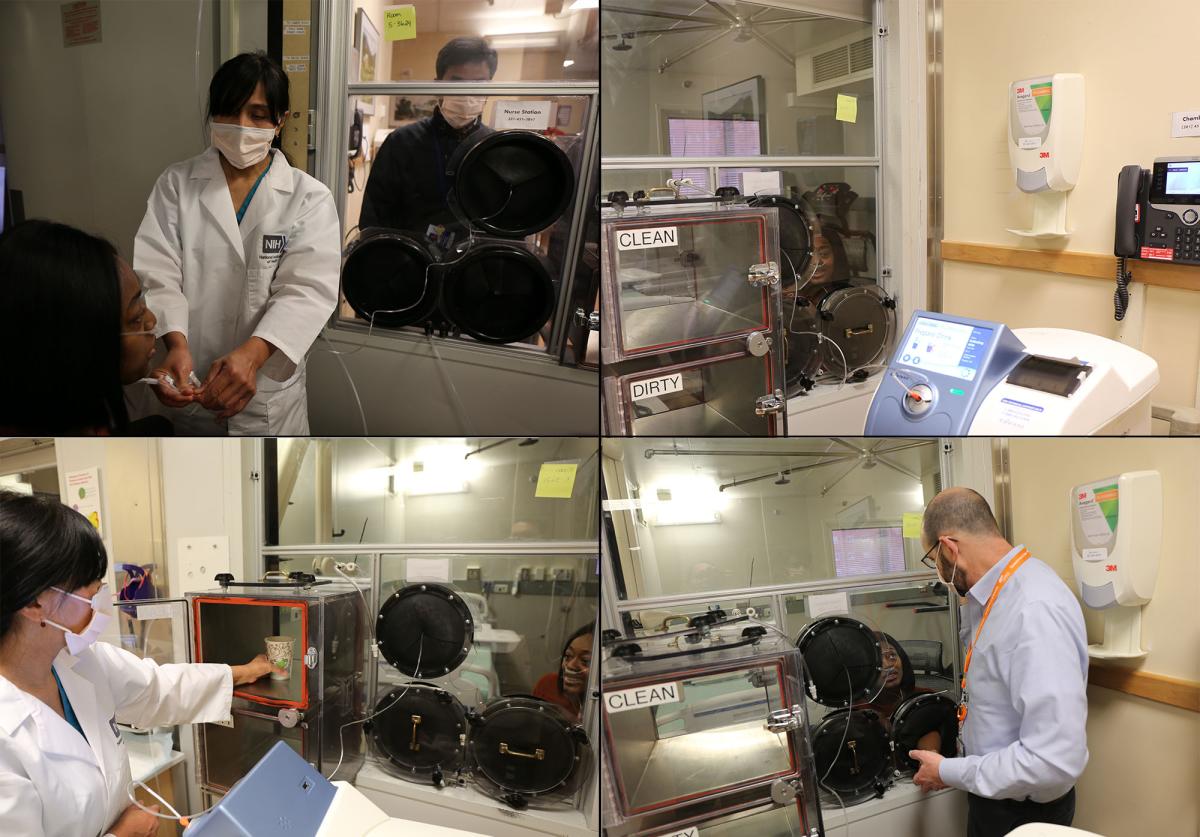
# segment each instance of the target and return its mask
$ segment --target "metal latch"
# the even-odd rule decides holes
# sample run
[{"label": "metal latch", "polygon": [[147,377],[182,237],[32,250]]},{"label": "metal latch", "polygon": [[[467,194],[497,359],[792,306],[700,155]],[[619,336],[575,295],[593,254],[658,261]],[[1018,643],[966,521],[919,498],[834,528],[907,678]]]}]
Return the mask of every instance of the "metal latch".
[{"label": "metal latch", "polygon": [[771,350],[773,343],[773,339],[761,332],[755,331],[747,335],[746,342],[747,350],[753,357],[761,357],[767,354]]},{"label": "metal latch", "polygon": [[304,656],[303,660],[306,667],[310,670],[314,669],[316,667],[318,660],[318,653],[316,647],[309,647]]},{"label": "metal latch", "polygon": [[590,331],[598,331],[600,327],[600,316],[599,312],[593,312],[589,314],[582,308],[577,308],[574,313],[575,324],[581,327],[585,327]]},{"label": "metal latch", "polygon": [[772,801],[779,805],[787,805],[793,803],[800,793],[802,787],[799,779],[782,779],[774,781],[770,787],[770,794]]},{"label": "metal latch", "polygon": [[778,284],[781,279],[779,264],[773,260],[765,263],[751,265],[747,277],[748,283],[753,286],[773,286]]},{"label": "metal latch", "polygon": [[768,716],[765,727],[770,733],[782,733],[797,730],[803,725],[803,711],[801,706],[795,705],[789,709],[780,709],[774,711]]},{"label": "metal latch", "polygon": [[757,398],[755,404],[755,413],[759,416],[763,416],[780,413],[784,410],[785,406],[784,394],[782,390],[776,389],[774,393]]}]

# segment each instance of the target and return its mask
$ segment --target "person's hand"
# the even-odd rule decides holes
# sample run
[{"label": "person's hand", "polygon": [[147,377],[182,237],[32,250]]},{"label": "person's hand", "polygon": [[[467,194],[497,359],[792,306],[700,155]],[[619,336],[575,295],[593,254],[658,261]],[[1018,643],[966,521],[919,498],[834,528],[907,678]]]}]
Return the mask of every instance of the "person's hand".
[{"label": "person's hand", "polygon": [[[153,370],[151,375],[160,380],[160,384],[153,389],[160,402],[169,407],[183,407],[195,400],[202,392],[197,391],[190,381],[193,371],[193,360],[186,339],[177,331],[163,337],[169,351],[162,365]],[[174,386],[169,385],[164,378],[169,375],[174,381]]]},{"label": "person's hand", "polygon": [[234,686],[250,684],[267,675],[273,673],[285,674],[285,670],[271,664],[265,654],[260,654],[248,663],[244,665],[232,666],[233,676],[233,682]]},{"label": "person's hand", "polygon": [[207,409],[217,412],[217,419],[227,419],[242,411],[257,392],[256,378],[258,370],[270,356],[272,349],[271,345],[260,338],[252,337],[245,343],[214,362],[203,383],[201,402]]},{"label": "person's hand", "polygon": [[[153,837],[157,836],[160,819],[146,812],[131,804],[123,812],[107,833],[117,837]],[[155,804],[146,806],[148,810],[157,812],[161,809],[159,805]]]},{"label": "person's hand", "polygon": [[919,763],[919,768],[913,779],[914,784],[926,792],[943,789],[948,786],[940,780],[940,765],[944,758],[940,753],[924,750],[910,750],[908,756]]}]

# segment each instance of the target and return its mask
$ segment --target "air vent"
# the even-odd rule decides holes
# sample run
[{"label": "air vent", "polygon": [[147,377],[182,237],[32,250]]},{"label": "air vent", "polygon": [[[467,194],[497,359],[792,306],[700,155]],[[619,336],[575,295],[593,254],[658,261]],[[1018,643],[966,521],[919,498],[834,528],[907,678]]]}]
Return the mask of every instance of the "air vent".
[{"label": "air vent", "polygon": [[833,43],[824,45],[817,50],[798,55],[796,59],[797,91],[796,95],[800,96],[846,85],[856,81],[870,80],[873,70],[873,36],[851,35]]}]

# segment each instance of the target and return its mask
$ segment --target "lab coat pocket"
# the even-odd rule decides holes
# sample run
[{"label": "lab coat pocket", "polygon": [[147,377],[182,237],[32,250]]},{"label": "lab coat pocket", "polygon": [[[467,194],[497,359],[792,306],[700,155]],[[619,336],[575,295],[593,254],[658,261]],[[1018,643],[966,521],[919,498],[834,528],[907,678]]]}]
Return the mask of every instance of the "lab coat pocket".
[{"label": "lab coat pocket", "polygon": [[270,294],[270,287],[274,277],[276,265],[266,267],[250,267],[246,273],[246,302],[250,323],[256,323],[263,313]]}]

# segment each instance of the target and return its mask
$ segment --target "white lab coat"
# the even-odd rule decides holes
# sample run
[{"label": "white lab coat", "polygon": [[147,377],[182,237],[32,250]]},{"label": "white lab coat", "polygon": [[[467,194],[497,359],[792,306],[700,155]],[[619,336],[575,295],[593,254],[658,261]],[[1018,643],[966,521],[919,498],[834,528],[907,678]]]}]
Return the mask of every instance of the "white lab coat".
[{"label": "white lab coat", "polygon": [[131,776],[128,754],[116,727],[117,721],[144,727],[228,720],[233,688],[231,667],[217,664],[159,665],[101,641],[75,658],[64,650],[53,663],[86,737],[86,742],[69,723],[43,703],[0,676],[0,810],[0,834],[27,837],[91,837],[105,834],[128,805],[127,791]]},{"label": "white lab coat", "polygon": [[133,413],[159,412],[170,417],[179,434],[232,435],[308,435],[304,357],[335,307],[338,295],[341,233],[334,201],[327,187],[304,172],[291,167],[282,151],[272,150],[273,160],[239,225],[217,150],[211,147],[202,154],[167,168],[155,185],[135,241],[133,267],[144,283],[148,305],[158,318],[157,336],[176,330],[187,336],[196,374],[203,381],[214,361],[256,335],[278,348],[257,375],[257,393],[242,412],[228,420],[227,427],[215,422],[215,414],[195,403],[181,409],[151,408],[159,402],[146,398],[146,385],[130,393]]}]

